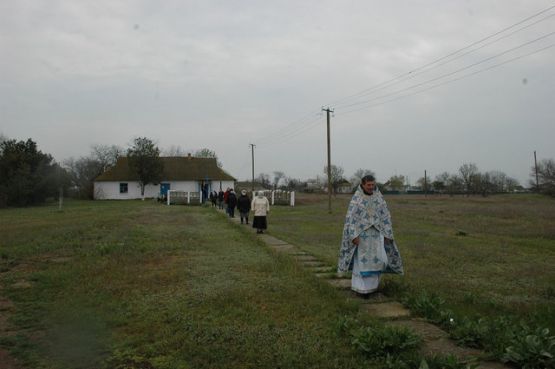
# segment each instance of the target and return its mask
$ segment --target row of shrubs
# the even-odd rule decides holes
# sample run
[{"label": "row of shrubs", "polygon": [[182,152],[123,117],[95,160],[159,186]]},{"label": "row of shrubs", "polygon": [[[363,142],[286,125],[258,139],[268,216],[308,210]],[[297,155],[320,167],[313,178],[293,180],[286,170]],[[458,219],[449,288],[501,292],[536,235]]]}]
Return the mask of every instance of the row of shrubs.
[{"label": "row of shrubs", "polygon": [[527,369],[534,369],[555,368],[555,336],[551,334],[549,328],[539,327],[534,327],[520,319],[505,316],[489,317],[477,316],[473,317],[459,316],[446,307],[445,301],[438,295],[424,291],[417,294],[406,294],[403,301],[413,312],[440,326],[449,333],[450,337],[463,346],[479,348],[487,352],[494,359],[513,364],[520,368]]},{"label": "row of shrubs", "polygon": [[398,327],[386,325],[380,322],[362,322],[355,318],[349,317],[342,317],[339,322],[339,332],[348,338],[354,347],[379,366],[389,369],[466,369],[474,365],[458,360],[454,355],[422,355],[420,351],[422,339],[411,330],[405,327]]},{"label": "row of shrubs", "polygon": [[[413,312],[440,326],[448,332],[451,338],[455,340],[462,346],[483,349],[487,355],[486,359],[497,359],[524,369],[555,369],[555,336],[551,335],[548,328],[532,327],[525,322],[504,316],[492,318],[478,317],[472,318],[458,316],[445,306],[445,301],[437,295],[422,292],[414,295],[405,294],[404,302]],[[370,359],[389,369],[461,369],[476,366],[476,363],[463,362],[450,355],[423,356],[419,351],[422,343],[421,338],[408,328],[391,326],[378,322],[362,323],[353,317],[342,317],[339,322],[339,332],[348,336],[352,345]]]}]

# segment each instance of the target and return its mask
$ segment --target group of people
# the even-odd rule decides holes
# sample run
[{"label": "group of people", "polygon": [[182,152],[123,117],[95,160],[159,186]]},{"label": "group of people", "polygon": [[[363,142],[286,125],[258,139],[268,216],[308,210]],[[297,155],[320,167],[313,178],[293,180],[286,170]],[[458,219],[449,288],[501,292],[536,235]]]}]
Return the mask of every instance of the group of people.
[{"label": "group of people", "polygon": [[256,196],[251,200],[247,194],[247,190],[242,190],[240,196],[237,196],[233,188],[227,188],[225,192],[220,188],[220,192],[212,191],[209,196],[212,205],[221,209],[225,209],[229,217],[234,218],[235,216],[235,207],[239,212],[241,224],[249,224],[249,215],[252,210],[254,214],[253,227],[257,229],[257,233],[263,233],[267,228],[267,215],[270,209],[269,201],[264,195],[263,191],[258,191]]},{"label": "group of people", "polygon": [[[394,239],[390,213],[383,197],[376,185],[374,177],[369,175],[362,178],[361,182],[351,200],[346,215],[338,264],[338,273],[344,273],[352,270],[351,289],[358,294],[366,298],[371,294],[377,291],[383,273],[403,274],[402,260]],[[219,192],[213,191],[210,196],[213,206],[218,206],[221,210],[225,207],[228,215],[233,218],[236,206],[240,214],[241,223],[249,224],[249,212],[254,211],[253,228],[257,228],[257,233],[262,233],[267,227],[267,215],[270,209],[269,202],[262,191],[258,191],[254,199],[250,200],[245,189],[241,191],[241,195],[237,197],[233,189],[229,187],[225,192],[221,190]]]}]

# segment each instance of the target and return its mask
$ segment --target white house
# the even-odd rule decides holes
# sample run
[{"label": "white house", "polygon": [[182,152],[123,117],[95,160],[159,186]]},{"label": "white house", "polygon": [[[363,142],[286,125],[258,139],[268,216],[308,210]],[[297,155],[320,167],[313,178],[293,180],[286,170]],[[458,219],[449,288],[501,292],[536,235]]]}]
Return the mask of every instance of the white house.
[{"label": "white house", "polygon": [[[168,190],[174,190],[192,192],[200,192],[204,189],[208,193],[215,190],[233,188],[236,179],[219,167],[215,158],[198,158],[190,156],[186,157],[161,157],[164,167],[162,179],[159,184],[148,184],[145,188],[145,197],[150,198],[164,196]],[[141,199],[141,190],[137,175],[130,168],[126,157],[120,157],[115,166],[109,169],[94,180],[94,199]]]}]

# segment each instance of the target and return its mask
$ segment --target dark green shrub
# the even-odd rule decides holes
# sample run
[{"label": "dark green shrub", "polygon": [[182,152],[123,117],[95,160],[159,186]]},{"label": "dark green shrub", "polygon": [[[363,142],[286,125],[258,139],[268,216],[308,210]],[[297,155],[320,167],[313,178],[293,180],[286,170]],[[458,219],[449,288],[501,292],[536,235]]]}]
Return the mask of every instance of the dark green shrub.
[{"label": "dark green shrub", "polygon": [[453,320],[453,313],[445,308],[445,301],[439,296],[435,294],[429,294],[425,291],[418,294],[407,296],[403,301],[412,311],[418,315],[422,316],[433,322],[446,326]]},{"label": "dark green shrub", "polygon": [[539,328],[532,331],[524,325],[522,325],[522,334],[518,334],[511,340],[510,344],[502,358],[506,362],[511,362],[524,369],[534,369],[555,368],[555,336],[551,335],[549,329],[545,328]]},{"label": "dark green shrub", "polygon": [[363,327],[351,332],[352,340],[352,344],[358,349],[363,352],[368,356],[372,358],[384,358],[388,355],[394,355],[417,349],[421,342],[421,338],[409,329],[403,327],[381,326],[373,326],[368,327]]}]

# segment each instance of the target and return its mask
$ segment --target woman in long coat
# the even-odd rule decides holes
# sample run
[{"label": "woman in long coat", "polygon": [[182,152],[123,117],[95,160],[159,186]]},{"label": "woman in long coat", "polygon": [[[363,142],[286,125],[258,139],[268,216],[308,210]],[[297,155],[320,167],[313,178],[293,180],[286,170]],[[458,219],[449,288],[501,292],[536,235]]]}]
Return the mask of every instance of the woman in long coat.
[{"label": "woman in long coat", "polygon": [[247,225],[248,224],[249,224],[248,218],[251,207],[251,201],[247,194],[247,190],[242,190],[237,202],[237,207],[239,211],[241,220],[241,224],[243,224],[244,219],[245,220]]},{"label": "woman in long coat", "polygon": [[263,233],[264,230],[267,229],[267,215],[270,209],[269,201],[264,195],[263,191],[259,191],[256,197],[252,200],[251,207],[252,211],[253,209],[254,215],[253,228],[257,228],[257,233]]}]

